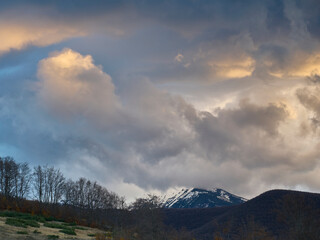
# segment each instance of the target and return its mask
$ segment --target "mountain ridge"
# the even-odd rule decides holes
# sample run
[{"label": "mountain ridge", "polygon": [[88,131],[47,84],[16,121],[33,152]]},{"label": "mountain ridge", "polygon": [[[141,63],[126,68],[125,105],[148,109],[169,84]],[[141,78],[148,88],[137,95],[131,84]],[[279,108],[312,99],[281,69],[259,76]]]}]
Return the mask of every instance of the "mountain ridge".
[{"label": "mountain ridge", "polygon": [[171,194],[160,197],[162,207],[167,208],[207,208],[228,206],[235,205],[243,203],[247,201],[247,199],[238,196],[230,193],[225,190],[219,188],[207,189],[199,188],[182,188],[181,189],[171,193]]},{"label": "mountain ridge", "polygon": [[[290,232],[295,229],[295,223],[299,222],[301,225],[301,231],[312,236],[316,234],[320,235],[320,228],[318,228],[320,221],[320,194],[316,193],[290,190],[274,189],[263,193],[249,200],[243,204],[215,208],[199,209],[164,209],[165,219],[166,224],[176,229],[186,229],[194,234],[198,239],[207,240],[212,239],[215,233],[224,233],[227,225],[230,236],[237,236],[243,227],[247,227],[253,223],[255,227],[262,229],[263,227],[269,233],[281,239],[294,239],[287,237]],[[309,238],[302,239],[318,239],[320,238]],[[302,215],[296,213],[306,213]],[[239,239],[232,237],[229,239]]]}]

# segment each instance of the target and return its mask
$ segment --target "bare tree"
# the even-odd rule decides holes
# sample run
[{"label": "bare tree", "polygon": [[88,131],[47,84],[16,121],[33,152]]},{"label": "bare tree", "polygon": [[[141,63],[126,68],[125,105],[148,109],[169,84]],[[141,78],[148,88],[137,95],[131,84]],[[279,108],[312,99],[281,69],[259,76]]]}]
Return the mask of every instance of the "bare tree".
[{"label": "bare tree", "polygon": [[66,191],[65,180],[65,178],[58,168],[57,170],[53,167],[44,166],[44,167],[39,166],[34,169],[34,182],[33,180],[34,186],[35,198],[41,202],[52,203],[57,203],[61,201],[64,194],[64,191]]},{"label": "bare tree", "polygon": [[59,169],[57,170],[55,170],[54,176],[53,193],[53,203],[59,203],[63,195],[63,191],[65,190],[65,178],[62,173],[61,173]]},{"label": "bare tree", "polygon": [[159,197],[149,194],[147,198],[139,198],[130,206],[131,210],[135,213],[135,218],[137,222],[136,224],[138,227],[138,232],[142,239],[160,240],[165,238],[164,233],[164,227],[162,219],[163,218],[161,209],[161,203]]},{"label": "bare tree", "polygon": [[18,174],[18,167],[12,157],[3,157],[5,158],[0,158],[0,185],[1,193],[5,195],[7,197],[13,197],[15,194],[15,181]]},{"label": "bare tree", "polygon": [[42,166],[38,165],[38,166],[34,168],[33,177],[33,184],[34,196],[39,202],[43,202],[44,197],[45,179],[45,174],[44,170]]},{"label": "bare tree", "polygon": [[31,178],[30,169],[27,163],[16,163],[12,157],[7,157],[1,158],[0,156],[0,189],[1,193],[8,197],[12,197],[23,198],[27,197],[30,189],[30,182]]},{"label": "bare tree", "polygon": [[16,188],[16,197],[24,199],[25,198],[28,196],[30,189],[30,183],[32,178],[31,173],[31,171],[28,164],[27,163],[23,163],[18,165],[18,173],[16,179],[18,179],[14,182],[16,182],[15,190]]}]

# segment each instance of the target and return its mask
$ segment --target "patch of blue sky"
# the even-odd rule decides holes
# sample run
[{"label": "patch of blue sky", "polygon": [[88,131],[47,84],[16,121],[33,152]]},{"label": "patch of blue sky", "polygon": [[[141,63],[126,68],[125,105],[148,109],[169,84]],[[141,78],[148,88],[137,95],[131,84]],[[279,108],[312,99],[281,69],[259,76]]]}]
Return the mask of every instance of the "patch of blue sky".
[{"label": "patch of blue sky", "polygon": [[8,156],[12,157],[18,162],[24,162],[25,160],[21,151],[17,148],[13,146],[6,144],[1,144],[0,142],[0,157],[4,157]]},{"label": "patch of blue sky", "polygon": [[23,70],[24,66],[23,65],[20,65],[16,66],[10,66],[3,68],[0,69],[0,77],[3,76],[5,76],[15,74],[18,72]]}]

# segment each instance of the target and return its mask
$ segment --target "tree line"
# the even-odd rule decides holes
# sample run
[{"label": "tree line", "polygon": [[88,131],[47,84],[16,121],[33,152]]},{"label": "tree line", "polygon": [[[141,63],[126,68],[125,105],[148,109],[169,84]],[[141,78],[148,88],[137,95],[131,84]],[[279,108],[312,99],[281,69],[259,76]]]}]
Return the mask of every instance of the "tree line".
[{"label": "tree line", "polygon": [[39,165],[31,169],[27,163],[17,163],[13,158],[8,156],[9,157],[0,157],[0,193],[7,198],[26,199],[30,198],[38,201],[41,203],[69,205],[83,209],[95,210],[96,209],[117,209],[125,207],[125,198],[119,196],[115,193],[109,191],[95,181],[94,182],[82,177],[75,181],[70,179],[66,179],[59,169],[52,166],[41,166]]},{"label": "tree line", "polygon": [[113,239],[117,240],[124,239],[157,240],[181,239],[188,240],[192,239],[190,234],[186,232],[182,233],[172,228],[168,228],[163,221],[164,216],[161,210],[161,205],[158,197],[151,195],[145,198],[138,198],[130,205],[126,206],[124,197],[120,197],[115,193],[109,191],[95,181],[92,181],[82,177],[75,181],[65,177],[59,169],[46,165],[42,166],[40,165],[32,168],[26,163],[18,163],[11,157],[0,157],[0,210],[11,210],[41,215],[45,217],[70,222],[75,222],[80,225],[103,228],[113,232]]}]

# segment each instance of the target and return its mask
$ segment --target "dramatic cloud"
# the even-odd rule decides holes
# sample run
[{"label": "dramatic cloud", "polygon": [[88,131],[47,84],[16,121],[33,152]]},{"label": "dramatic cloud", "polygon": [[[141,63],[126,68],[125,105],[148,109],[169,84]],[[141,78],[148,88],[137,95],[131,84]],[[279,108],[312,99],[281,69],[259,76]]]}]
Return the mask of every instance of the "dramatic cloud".
[{"label": "dramatic cloud", "polygon": [[1,38],[0,51],[0,55],[7,52],[11,50],[20,50],[29,46],[45,46],[60,42],[63,40],[73,37],[84,36],[86,32],[83,30],[65,22],[40,16],[40,19],[35,19],[29,15],[25,15],[25,11],[19,10],[21,11],[13,11],[9,13],[1,14],[0,21],[0,34]]},{"label": "dramatic cloud", "polygon": [[56,114],[64,118],[81,117],[98,120],[100,121],[94,123],[100,125],[116,112],[120,105],[114,92],[114,86],[109,75],[105,74],[100,67],[95,66],[91,56],[83,56],[69,49],[65,49],[60,52],[54,52],[47,58],[39,62],[38,76],[41,80],[39,84],[39,90],[38,95],[43,104]]},{"label": "dramatic cloud", "polygon": [[271,188],[289,188],[320,191],[319,138],[320,110],[320,54],[319,7],[316,1],[194,1],[190,0],[165,2],[155,1],[77,1],[76,6],[73,2],[32,0],[28,3],[18,1],[0,2],[0,155],[12,155],[20,161],[28,161],[31,165],[45,163],[57,165],[69,177],[85,176],[99,181],[112,190],[132,198],[148,191],[163,191],[178,186],[221,187],[248,198]]},{"label": "dramatic cloud", "polygon": [[318,128],[320,125],[320,103],[319,92],[320,94],[319,81],[320,77],[316,74],[315,74],[306,78],[309,84],[305,87],[297,89],[296,94],[300,102],[308,111],[308,118],[305,118],[303,123],[301,125],[301,129],[304,134],[308,134],[309,133],[313,134],[318,132]]}]

